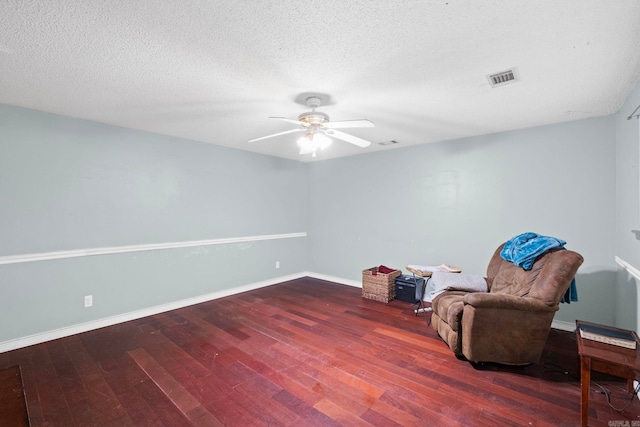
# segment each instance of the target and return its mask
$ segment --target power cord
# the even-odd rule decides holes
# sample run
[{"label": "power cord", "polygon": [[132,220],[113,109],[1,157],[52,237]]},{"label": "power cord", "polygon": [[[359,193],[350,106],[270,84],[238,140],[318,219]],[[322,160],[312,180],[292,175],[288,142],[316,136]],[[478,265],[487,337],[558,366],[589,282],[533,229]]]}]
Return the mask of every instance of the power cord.
[{"label": "power cord", "polygon": [[[622,412],[629,407],[640,390],[640,382],[636,385],[633,392],[628,396],[621,396],[613,395],[611,391],[607,389],[600,384],[594,381],[591,382],[601,389],[599,390],[594,390],[594,392],[606,395],[607,404],[613,409],[618,412]],[[629,399],[627,403],[621,408],[617,408],[611,403],[611,398],[622,399]],[[614,387],[624,390],[622,387],[616,386]]]}]

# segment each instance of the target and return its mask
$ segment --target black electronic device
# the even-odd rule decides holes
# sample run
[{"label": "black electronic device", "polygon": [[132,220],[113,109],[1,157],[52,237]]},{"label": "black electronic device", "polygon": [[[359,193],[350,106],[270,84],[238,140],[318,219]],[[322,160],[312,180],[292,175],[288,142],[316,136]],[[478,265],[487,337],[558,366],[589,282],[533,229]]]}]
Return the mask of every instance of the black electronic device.
[{"label": "black electronic device", "polygon": [[423,296],[425,285],[425,280],[424,278],[412,275],[400,275],[395,279],[396,295],[396,299],[414,304],[420,301]]}]

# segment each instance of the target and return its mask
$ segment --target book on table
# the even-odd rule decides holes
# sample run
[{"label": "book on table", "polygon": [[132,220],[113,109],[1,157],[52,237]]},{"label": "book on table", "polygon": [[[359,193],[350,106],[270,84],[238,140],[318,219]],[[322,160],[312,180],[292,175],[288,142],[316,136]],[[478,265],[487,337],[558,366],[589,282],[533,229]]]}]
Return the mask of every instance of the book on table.
[{"label": "book on table", "polygon": [[612,328],[602,325],[580,324],[579,327],[579,333],[582,338],[604,343],[632,349],[636,349],[636,338],[632,332],[616,328]]}]

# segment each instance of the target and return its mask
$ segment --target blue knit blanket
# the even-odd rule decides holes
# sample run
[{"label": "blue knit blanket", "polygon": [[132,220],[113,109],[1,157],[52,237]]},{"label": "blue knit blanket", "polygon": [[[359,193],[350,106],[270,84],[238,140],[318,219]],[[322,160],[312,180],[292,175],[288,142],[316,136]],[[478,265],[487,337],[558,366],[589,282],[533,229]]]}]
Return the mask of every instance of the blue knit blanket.
[{"label": "blue knit blanket", "polygon": [[[536,258],[551,249],[558,248],[564,249],[565,241],[554,237],[544,236],[531,232],[526,232],[513,237],[506,242],[500,254],[502,258],[526,270],[530,270]],[[576,284],[574,278],[571,283],[569,288],[560,302],[567,303],[578,301]]]}]

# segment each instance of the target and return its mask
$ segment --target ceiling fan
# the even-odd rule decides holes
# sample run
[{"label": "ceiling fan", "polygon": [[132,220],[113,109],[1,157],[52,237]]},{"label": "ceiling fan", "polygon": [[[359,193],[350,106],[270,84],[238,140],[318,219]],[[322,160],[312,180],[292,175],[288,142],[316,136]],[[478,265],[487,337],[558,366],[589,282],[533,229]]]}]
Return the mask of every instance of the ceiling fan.
[{"label": "ceiling fan", "polygon": [[250,140],[249,142],[253,142],[286,134],[300,132],[306,132],[298,141],[301,155],[310,154],[315,158],[317,150],[326,148],[332,141],[330,137],[345,141],[360,147],[365,147],[370,146],[371,142],[335,129],[370,127],[375,127],[374,123],[366,119],[339,121],[331,122],[327,114],[316,110],[320,106],[322,101],[320,96],[308,96],[305,101],[306,105],[311,109],[311,111],[300,114],[297,120],[281,117],[269,117],[272,119],[277,119],[298,125],[301,127]]}]

